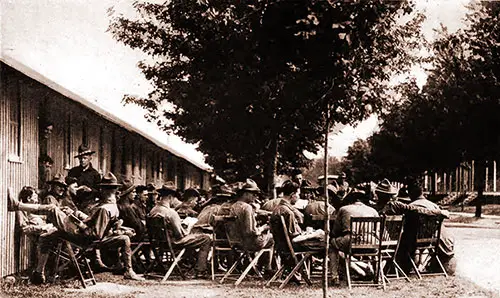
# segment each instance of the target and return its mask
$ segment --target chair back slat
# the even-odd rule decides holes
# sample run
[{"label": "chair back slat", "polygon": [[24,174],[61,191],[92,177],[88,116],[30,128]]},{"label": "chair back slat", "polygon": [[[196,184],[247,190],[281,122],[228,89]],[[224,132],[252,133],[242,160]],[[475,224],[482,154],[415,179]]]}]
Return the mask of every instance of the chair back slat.
[{"label": "chair back slat", "polygon": [[271,216],[270,221],[270,229],[273,236],[274,242],[274,247],[278,254],[291,256],[293,260],[297,263],[298,261],[293,247],[292,242],[288,233],[288,229],[283,215],[278,216]]},{"label": "chair back slat", "polygon": [[417,221],[418,223],[416,233],[416,241],[417,245],[435,245],[439,242],[441,225],[442,225],[443,218],[441,217],[422,215],[417,215]]},{"label": "chair back slat", "polygon": [[404,217],[401,215],[395,215],[391,216],[385,216],[384,233],[382,238],[383,242],[383,246],[396,246],[400,240],[403,231],[404,223]]},{"label": "chair back slat", "polygon": [[381,232],[383,232],[383,225],[382,225],[384,218],[382,217],[351,217],[351,249],[378,249],[381,244]]}]

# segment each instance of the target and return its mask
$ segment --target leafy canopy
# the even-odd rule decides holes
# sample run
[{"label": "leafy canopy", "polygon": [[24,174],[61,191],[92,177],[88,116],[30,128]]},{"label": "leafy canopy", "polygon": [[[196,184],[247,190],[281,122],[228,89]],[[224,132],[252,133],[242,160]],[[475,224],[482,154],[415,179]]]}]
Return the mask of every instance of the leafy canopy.
[{"label": "leafy canopy", "polygon": [[385,84],[392,74],[412,65],[409,49],[419,47],[414,37],[420,18],[398,23],[399,16],[412,11],[412,5],[406,1],[332,1],[306,0],[296,1],[274,0],[237,1],[231,0],[207,1],[170,0],[162,4],[134,2],[138,17],[133,19],[118,15],[113,17],[110,27],[111,32],[118,41],[148,54],[151,58],[138,65],[155,88],[147,98],[126,97],[124,102],[137,104],[147,110],[149,119],[157,122],[163,129],[175,132],[189,142],[199,143],[199,149],[207,155],[207,161],[218,170],[230,169],[234,180],[260,172],[277,159],[282,170],[304,164],[303,151],[317,152],[322,140],[326,121],[347,124],[354,123],[385,106]]}]

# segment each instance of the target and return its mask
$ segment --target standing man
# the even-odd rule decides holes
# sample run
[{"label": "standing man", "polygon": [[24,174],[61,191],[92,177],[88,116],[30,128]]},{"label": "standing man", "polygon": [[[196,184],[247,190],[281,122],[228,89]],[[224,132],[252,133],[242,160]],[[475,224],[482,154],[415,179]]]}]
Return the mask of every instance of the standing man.
[{"label": "standing man", "polygon": [[98,171],[91,164],[92,156],[95,152],[90,149],[87,145],[83,144],[78,147],[78,155],[74,156],[79,159],[79,165],[69,170],[68,177],[75,177],[79,186],[79,189],[77,193],[77,203],[80,210],[84,211],[84,213],[89,214],[89,212],[96,204],[96,198],[98,194],[97,188],[99,183],[100,183],[101,177]]}]

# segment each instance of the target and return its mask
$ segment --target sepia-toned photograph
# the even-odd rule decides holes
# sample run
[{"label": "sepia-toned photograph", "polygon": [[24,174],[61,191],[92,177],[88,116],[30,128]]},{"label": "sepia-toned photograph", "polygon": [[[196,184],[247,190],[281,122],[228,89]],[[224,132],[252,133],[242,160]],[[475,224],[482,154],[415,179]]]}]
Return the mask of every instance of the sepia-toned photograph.
[{"label": "sepia-toned photograph", "polygon": [[500,155],[500,119],[500,1],[457,0],[0,0],[0,297],[73,298],[225,297],[254,298],[367,297],[500,297],[500,177],[496,177]]}]

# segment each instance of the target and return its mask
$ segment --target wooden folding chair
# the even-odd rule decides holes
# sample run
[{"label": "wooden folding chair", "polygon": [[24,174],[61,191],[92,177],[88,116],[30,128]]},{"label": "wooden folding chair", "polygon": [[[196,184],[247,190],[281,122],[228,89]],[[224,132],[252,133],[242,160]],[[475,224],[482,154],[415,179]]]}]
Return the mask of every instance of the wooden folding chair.
[{"label": "wooden folding chair", "polygon": [[[391,216],[385,216],[384,225],[384,232],[382,240],[382,263],[385,259],[386,263],[385,266],[382,270],[383,277],[388,283],[390,279],[399,279],[403,278],[410,282],[409,278],[399,265],[396,260],[396,256],[399,250],[400,243],[404,225],[404,215],[393,215]],[[390,273],[393,268],[394,273]]]},{"label": "wooden folding chair", "polygon": [[[350,222],[351,233],[349,249],[346,253],[345,260],[345,266],[349,290],[354,286],[377,286],[382,285],[385,290],[385,282],[381,268],[382,237],[384,228],[384,217],[351,217]],[[360,280],[353,282],[350,272],[350,266],[353,261],[371,264],[374,269],[373,279],[366,281],[360,281]]]},{"label": "wooden folding chair", "polygon": [[268,253],[271,261],[272,257],[274,248],[273,247],[267,248],[263,248],[257,251],[252,251],[247,249],[241,244],[240,239],[233,239],[230,234],[229,231],[234,223],[237,219],[235,216],[229,216],[224,219],[224,224],[225,228],[226,236],[231,248],[234,253],[238,258],[229,269],[220,281],[221,284],[229,277],[242,262],[243,260],[248,259],[249,263],[235,282],[235,286],[239,285],[242,281],[247,275],[252,268],[258,277],[263,279],[262,275],[256,266],[260,258],[264,253]]},{"label": "wooden folding chair", "polygon": [[[440,239],[440,235],[443,217],[437,216],[431,216],[420,214],[412,214],[415,220],[411,222],[416,222],[415,241],[415,255],[413,256],[409,255],[412,266],[420,280],[423,275],[429,276],[430,275],[443,275],[447,277],[448,275],[438,255],[438,248]],[[442,272],[425,272],[425,265],[434,260],[437,261]],[[414,256],[418,260],[414,261]]]},{"label": "wooden folding chair", "polygon": [[275,243],[275,248],[278,255],[284,259],[287,258],[293,260],[293,267],[291,268],[282,260],[282,264],[278,270],[266,284],[267,287],[283,276],[285,269],[291,269],[291,270],[286,277],[281,283],[279,287],[280,289],[284,288],[295,274],[299,272],[302,274],[304,279],[308,285],[313,285],[309,277],[310,274],[305,266],[312,255],[319,253],[312,250],[296,252],[290,239],[285,221],[282,215],[278,217],[271,217],[271,230]]},{"label": "wooden folding chair", "polygon": [[[150,248],[150,243],[148,238],[147,237],[137,242],[131,242],[132,256],[132,263],[134,267],[134,271],[138,272],[142,272],[146,271],[152,260],[148,259],[150,258],[144,254],[144,249],[146,248]],[[143,262],[140,257],[144,257],[145,261]]]},{"label": "wooden folding chair", "polygon": [[94,242],[88,246],[84,247],[83,245],[77,244],[68,240],[63,238],[59,238],[59,242],[55,251],[52,251],[56,256],[54,268],[54,274],[53,279],[55,280],[57,275],[62,273],[66,268],[67,270],[69,264],[72,264],[75,269],[78,276],[77,276],[83,288],[85,288],[89,285],[96,285],[97,283],[89,261],[89,254],[94,252],[98,242]]},{"label": "wooden folding chair", "polygon": [[[225,216],[213,216],[211,221],[212,229],[212,240],[211,263],[211,277],[213,281],[219,276],[216,272],[215,266],[220,263],[224,257],[229,257],[235,254],[230,245],[229,241],[226,235],[225,225],[225,221],[235,219],[234,217],[227,215]],[[224,276],[225,274],[220,274],[220,276]]]},{"label": "wooden folding chair", "polygon": [[[185,252],[185,248],[179,249],[173,247],[166,221],[163,217],[158,216],[147,218],[146,223],[147,225],[151,248],[153,251],[155,259],[147,269],[144,275],[155,277],[162,277],[162,278],[161,282],[165,282],[171,275],[174,269],[178,269],[177,270],[182,279],[186,279],[184,273],[180,267],[179,262],[184,254]],[[157,268],[157,267],[166,272],[163,276],[159,276],[154,274],[148,273]]]}]

